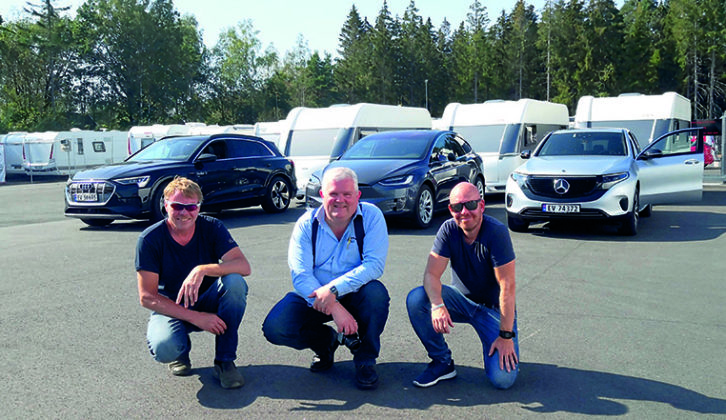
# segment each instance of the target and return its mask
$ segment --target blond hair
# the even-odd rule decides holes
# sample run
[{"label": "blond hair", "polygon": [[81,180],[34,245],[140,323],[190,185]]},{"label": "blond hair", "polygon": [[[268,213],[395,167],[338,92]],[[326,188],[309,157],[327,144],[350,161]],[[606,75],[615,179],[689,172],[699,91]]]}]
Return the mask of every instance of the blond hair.
[{"label": "blond hair", "polygon": [[176,176],[164,189],[164,197],[167,201],[176,191],[183,193],[181,194],[188,198],[196,198],[200,204],[203,198],[201,189],[197,183],[185,177]]}]

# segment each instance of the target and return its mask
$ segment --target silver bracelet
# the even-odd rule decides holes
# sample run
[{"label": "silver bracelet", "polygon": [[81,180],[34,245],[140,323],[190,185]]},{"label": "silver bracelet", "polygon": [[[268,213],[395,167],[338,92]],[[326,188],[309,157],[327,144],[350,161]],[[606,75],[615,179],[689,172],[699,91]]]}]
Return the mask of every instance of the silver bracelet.
[{"label": "silver bracelet", "polygon": [[432,305],[431,309],[432,311],[443,307],[446,305],[443,303],[440,304],[436,305]]}]

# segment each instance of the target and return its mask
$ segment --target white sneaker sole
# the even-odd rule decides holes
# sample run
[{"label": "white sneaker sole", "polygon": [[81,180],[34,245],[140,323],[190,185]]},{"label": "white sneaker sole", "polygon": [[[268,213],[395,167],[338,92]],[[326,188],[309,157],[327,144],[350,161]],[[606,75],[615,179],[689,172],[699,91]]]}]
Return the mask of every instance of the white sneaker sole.
[{"label": "white sneaker sole", "polygon": [[429,387],[436,385],[439,381],[444,380],[451,379],[457,376],[457,374],[456,370],[453,371],[439,377],[433,381],[428,383],[420,383],[415,380],[413,382],[414,385],[418,387],[424,388]]}]

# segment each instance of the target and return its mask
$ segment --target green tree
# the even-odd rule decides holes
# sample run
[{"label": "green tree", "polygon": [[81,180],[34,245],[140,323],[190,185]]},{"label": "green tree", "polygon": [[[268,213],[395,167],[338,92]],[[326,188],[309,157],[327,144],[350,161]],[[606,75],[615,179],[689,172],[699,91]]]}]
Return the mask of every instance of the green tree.
[{"label": "green tree", "polygon": [[624,31],[623,46],[622,50],[627,53],[622,54],[620,70],[620,89],[624,91],[651,94],[657,93],[658,87],[658,68],[662,60],[657,46],[656,29],[656,11],[657,5],[655,0],[626,0],[620,11],[623,17]]},{"label": "green tree", "polygon": [[348,103],[357,103],[362,101],[366,98],[372,82],[372,70],[370,66],[371,54],[369,39],[372,29],[367,20],[361,18],[354,4],[342,28],[339,37],[339,48],[338,52],[340,56],[335,65],[334,72],[335,85],[342,101]]},{"label": "green tree", "polygon": [[88,66],[86,73],[94,96],[93,100],[113,110],[117,124],[124,126],[148,123],[181,121],[185,119],[184,108],[191,96],[189,89],[201,71],[203,46],[195,20],[189,17],[182,19],[173,7],[172,0],[88,0],[78,10],[78,19],[87,41],[84,58]]},{"label": "green tree", "polygon": [[618,93],[617,66],[621,59],[621,54],[628,54],[622,50],[623,29],[622,18],[613,0],[590,0],[585,11],[586,17],[584,27],[584,49],[585,53],[584,60],[578,64],[578,69],[576,76],[578,82],[578,90],[580,94],[589,94],[597,96],[611,96]]},{"label": "green tree", "polygon": [[371,83],[365,101],[384,104],[391,104],[402,103],[404,98],[401,89],[400,56],[401,58],[400,24],[391,17],[386,1],[384,0],[383,5],[377,17],[376,22],[369,38],[370,46]]},{"label": "green tree", "polygon": [[209,99],[206,106],[208,122],[220,124],[251,123],[255,122],[264,105],[263,88],[267,79],[273,75],[277,61],[277,56],[275,51],[271,49],[264,51],[250,20],[246,20],[222,33],[211,52],[211,78]]}]

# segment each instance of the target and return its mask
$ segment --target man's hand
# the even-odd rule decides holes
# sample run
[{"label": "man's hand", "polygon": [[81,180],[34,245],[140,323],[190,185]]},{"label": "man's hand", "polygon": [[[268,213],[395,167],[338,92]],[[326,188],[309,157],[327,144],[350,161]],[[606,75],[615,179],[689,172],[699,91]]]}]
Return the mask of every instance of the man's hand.
[{"label": "man's hand", "polygon": [[216,335],[220,335],[225,332],[227,327],[224,321],[215,314],[211,313],[201,312],[196,312],[195,318],[192,322],[193,324],[203,330],[211,333]]},{"label": "man's hand", "polygon": [[308,296],[310,298],[315,298],[313,305],[314,309],[327,315],[331,315],[331,310],[333,306],[337,301],[336,295],[332,293],[327,285],[325,285],[317,289]]},{"label": "man's hand", "polygon": [[196,266],[189,274],[183,282],[176,300],[176,304],[180,304],[183,302],[184,307],[188,308],[196,303],[198,299],[198,293],[205,276],[200,266]]},{"label": "man's hand", "polygon": [[500,369],[505,369],[509,372],[515,369],[518,363],[518,359],[514,347],[513,339],[504,339],[499,337],[493,342],[489,352],[489,356],[493,355],[495,351],[498,351],[499,357],[499,365]]},{"label": "man's hand", "polygon": [[335,303],[331,310],[331,314],[335,323],[337,327],[337,332],[341,332],[345,335],[350,335],[356,333],[358,329],[357,323],[353,316],[339,303]]},{"label": "man's hand", "polygon": [[454,324],[450,316],[446,307],[442,306],[433,310],[431,314],[433,329],[438,333],[444,333],[448,334],[454,326]]}]

